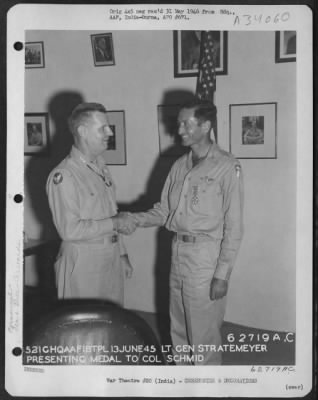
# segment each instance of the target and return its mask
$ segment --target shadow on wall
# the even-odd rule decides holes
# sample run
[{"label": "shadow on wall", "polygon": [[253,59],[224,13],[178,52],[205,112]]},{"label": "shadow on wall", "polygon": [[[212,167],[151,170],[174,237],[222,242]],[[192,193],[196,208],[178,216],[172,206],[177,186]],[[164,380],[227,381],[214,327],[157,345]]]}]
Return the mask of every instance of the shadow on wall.
[{"label": "shadow on wall", "polygon": [[[170,147],[158,156],[155,162],[154,166],[149,175],[145,193],[138,198],[135,202],[128,204],[119,204],[120,211],[130,211],[135,212],[147,210],[152,207],[154,203],[160,201],[161,192],[168,174],[173,164],[180,155],[180,150],[179,137],[177,134],[177,124],[171,124],[170,113],[166,119],[164,114],[162,120],[166,125],[166,132],[175,137],[175,145]],[[171,343],[170,339],[167,335],[169,322],[169,280],[171,257],[171,244],[173,233],[163,227],[159,227],[157,234],[157,250],[154,273],[155,285],[155,302],[158,318],[158,326],[161,337],[162,343]],[[194,95],[192,92],[180,90],[178,91],[169,91],[165,92],[160,104],[165,105],[181,105],[193,99]],[[183,148],[183,155],[187,152],[188,148]],[[179,156],[174,156],[174,154],[179,154]],[[169,130],[173,129],[172,133]]]},{"label": "shadow on wall", "polygon": [[[44,240],[57,239],[58,235],[54,226],[51,213],[49,207],[46,192],[46,182],[50,171],[63,160],[69,152],[72,145],[72,138],[67,126],[67,119],[73,108],[84,100],[82,96],[79,92],[60,92],[50,99],[47,105],[47,112],[49,113],[50,125],[50,141],[49,154],[46,156],[34,156],[30,158],[25,167],[24,176],[26,193],[29,197],[30,208],[36,223],[40,228],[40,234],[38,238]],[[49,269],[53,269],[53,261],[49,266],[45,259],[54,260],[57,249],[54,249],[55,254],[45,254],[37,256],[36,265],[36,269],[40,287],[46,289],[50,289],[49,286],[52,285],[52,276],[53,272],[49,270],[44,275],[43,270],[43,265]],[[24,228],[28,233],[28,226]]]}]

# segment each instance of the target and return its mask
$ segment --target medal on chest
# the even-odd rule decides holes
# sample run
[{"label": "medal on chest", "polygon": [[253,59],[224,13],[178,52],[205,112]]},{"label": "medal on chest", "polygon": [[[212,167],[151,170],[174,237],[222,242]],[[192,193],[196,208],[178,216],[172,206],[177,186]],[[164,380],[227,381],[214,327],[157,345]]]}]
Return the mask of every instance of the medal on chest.
[{"label": "medal on chest", "polygon": [[198,189],[198,185],[194,185],[192,188],[192,192],[191,203],[194,207],[195,206],[199,203]]},{"label": "medal on chest", "polygon": [[112,185],[112,181],[109,174],[108,173],[107,169],[102,168],[104,169],[102,170],[104,181],[106,185],[106,186],[111,187]]},{"label": "medal on chest", "polygon": [[109,178],[105,172],[105,170],[102,171],[102,173],[99,172],[94,168],[90,165],[88,164],[86,164],[88,168],[101,178],[107,187],[111,187],[112,186],[112,182],[110,178]]},{"label": "medal on chest", "polygon": [[103,180],[107,187],[111,187],[112,186],[112,182],[108,176],[104,174],[103,173],[102,179],[103,177]]}]

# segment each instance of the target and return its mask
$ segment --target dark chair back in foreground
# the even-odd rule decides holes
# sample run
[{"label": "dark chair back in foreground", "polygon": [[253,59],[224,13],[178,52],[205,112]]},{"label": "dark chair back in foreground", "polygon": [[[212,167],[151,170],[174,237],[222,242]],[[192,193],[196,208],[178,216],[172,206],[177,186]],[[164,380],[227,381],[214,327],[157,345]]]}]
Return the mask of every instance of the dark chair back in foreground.
[{"label": "dark chair back in foreground", "polygon": [[161,365],[165,363],[158,341],[149,325],[141,318],[133,312],[121,308],[111,303],[86,303],[78,302],[65,302],[58,306],[56,310],[39,319],[40,320],[27,330],[25,336],[23,354],[23,363],[27,365]]}]

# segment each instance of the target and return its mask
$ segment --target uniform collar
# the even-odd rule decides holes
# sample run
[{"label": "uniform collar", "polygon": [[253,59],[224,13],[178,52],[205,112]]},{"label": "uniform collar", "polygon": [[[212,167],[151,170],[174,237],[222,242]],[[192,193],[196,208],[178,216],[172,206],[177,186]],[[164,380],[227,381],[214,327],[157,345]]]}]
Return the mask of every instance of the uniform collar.
[{"label": "uniform collar", "polygon": [[77,161],[83,162],[89,164],[90,162],[80,150],[73,145],[70,153],[71,154],[69,155]]},{"label": "uniform collar", "polygon": [[105,165],[105,162],[103,158],[101,162],[101,159],[103,157],[97,157],[96,162],[97,163],[93,163],[89,160],[87,158],[80,150],[73,145],[70,154],[70,156],[78,162],[90,165],[98,166],[100,168]]},{"label": "uniform collar", "polygon": [[[204,160],[205,161],[208,159],[214,158],[216,152],[218,151],[219,147],[216,143],[217,142],[213,142]],[[190,170],[193,166],[192,161],[192,150],[188,153],[187,158],[187,166]]]}]

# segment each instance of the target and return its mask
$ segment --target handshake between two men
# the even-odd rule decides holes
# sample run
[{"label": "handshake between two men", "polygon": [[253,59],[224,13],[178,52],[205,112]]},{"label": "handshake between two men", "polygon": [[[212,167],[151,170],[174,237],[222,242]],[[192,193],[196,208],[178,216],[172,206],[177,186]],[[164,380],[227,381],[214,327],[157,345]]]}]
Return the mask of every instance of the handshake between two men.
[{"label": "handshake between two men", "polygon": [[126,212],[120,212],[112,218],[114,226],[114,230],[115,230],[119,233],[123,234],[128,235],[132,234],[136,229],[138,226],[138,222],[137,220],[132,213]]}]

